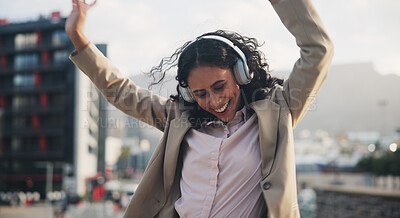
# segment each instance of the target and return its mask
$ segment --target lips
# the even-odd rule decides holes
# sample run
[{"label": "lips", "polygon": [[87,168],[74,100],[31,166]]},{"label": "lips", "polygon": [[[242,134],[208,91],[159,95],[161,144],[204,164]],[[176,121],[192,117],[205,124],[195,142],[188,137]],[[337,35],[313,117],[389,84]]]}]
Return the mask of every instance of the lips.
[{"label": "lips", "polygon": [[220,108],[218,109],[214,109],[214,111],[220,114],[221,114],[227,111],[228,107],[230,103],[230,101],[227,102],[227,103]]}]

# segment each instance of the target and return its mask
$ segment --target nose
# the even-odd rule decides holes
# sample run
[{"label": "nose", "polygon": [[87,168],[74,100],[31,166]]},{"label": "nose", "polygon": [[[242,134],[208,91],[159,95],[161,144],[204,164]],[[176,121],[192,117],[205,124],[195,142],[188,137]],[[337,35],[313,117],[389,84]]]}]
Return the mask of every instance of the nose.
[{"label": "nose", "polygon": [[221,102],[221,96],[217,94],[213,93],[210,93],[210,104],[212,108],[216,108],[220,106]]}]

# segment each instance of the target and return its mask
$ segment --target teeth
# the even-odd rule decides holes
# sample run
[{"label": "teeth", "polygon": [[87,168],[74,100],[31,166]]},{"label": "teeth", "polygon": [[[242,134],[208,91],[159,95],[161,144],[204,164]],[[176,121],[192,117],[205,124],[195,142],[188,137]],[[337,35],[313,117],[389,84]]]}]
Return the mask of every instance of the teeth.
[{"label": "teeth", "polygon": [[229,102],[227,102],[224,106],[219,109],[215,109],[216,112],[220,113],[226,110],[227,107]]}]

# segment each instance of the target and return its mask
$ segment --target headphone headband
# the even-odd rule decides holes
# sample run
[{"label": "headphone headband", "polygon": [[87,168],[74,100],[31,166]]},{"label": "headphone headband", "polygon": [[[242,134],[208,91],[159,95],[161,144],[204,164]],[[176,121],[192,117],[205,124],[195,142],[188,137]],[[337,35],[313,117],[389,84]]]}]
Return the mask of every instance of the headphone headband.
[{"label": "headphone headband", "polygon": [[228,45],[233,49],[234,49],[237,54],[239,55],[240,59],[242,59],[243,63],[244,63],[244,67],[247,68],[247,69],[245,70],[250,71],[248,70],[247,59],[243,51],[233,43],[233,42],[226,38],[218,35],[206,35],[201,37],[197,40],[204,39],[212,39],[223,42]]}]

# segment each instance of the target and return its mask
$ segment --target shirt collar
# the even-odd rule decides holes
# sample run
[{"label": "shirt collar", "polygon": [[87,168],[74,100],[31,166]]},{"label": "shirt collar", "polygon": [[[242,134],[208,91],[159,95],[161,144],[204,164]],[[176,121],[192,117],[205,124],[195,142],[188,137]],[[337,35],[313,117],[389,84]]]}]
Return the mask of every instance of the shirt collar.
[{"label": "shirt collar", "polygon": [[227,123],[222,122],[224,121],[219,120],[215,121],[211,121],[202,123],[201,128],[204,128],[209,126],[216,127],[224,125],[235,125],[241,122],[242,121],[245,123],[248,119],[249,114],[245,105],[241,110],[238,110],[235,114],[234,118],[230,121]]}]

